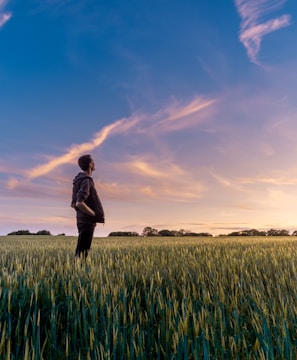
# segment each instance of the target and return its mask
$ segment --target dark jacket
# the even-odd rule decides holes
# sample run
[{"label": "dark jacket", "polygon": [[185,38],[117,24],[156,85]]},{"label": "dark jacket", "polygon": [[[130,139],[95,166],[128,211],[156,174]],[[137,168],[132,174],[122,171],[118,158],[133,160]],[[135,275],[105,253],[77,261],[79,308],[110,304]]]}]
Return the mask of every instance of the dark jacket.
[{"label": "dark jacket", "polygon": [[[93,179],[84,172],[79,172],[73,180],[73,186],[71,207],[73,207],[76,211],[77,218],[77,222],[88,223],[104,223],[105,221],[104,211],[100,200],[94,185]],[[85,213],[76,207],[76,201],[83,202],[91,208],[96,214],[96,216],[91,216]]]}]

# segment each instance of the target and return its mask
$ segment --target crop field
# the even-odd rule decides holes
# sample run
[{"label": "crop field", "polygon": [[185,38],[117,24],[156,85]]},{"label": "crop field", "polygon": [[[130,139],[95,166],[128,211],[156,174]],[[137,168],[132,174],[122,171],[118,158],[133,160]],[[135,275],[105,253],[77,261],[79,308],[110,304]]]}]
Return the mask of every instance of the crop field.
[{"label": "crop field", "polygon": [[0,288],[0,359],[82,359],[248,359],[297,359],[297,237],[244,237],[192,238],[188,237],[116,238],[94,238],[90,255],[86,262],[74,262],[75,237],[61,236],[0,236],[1,283]]}]

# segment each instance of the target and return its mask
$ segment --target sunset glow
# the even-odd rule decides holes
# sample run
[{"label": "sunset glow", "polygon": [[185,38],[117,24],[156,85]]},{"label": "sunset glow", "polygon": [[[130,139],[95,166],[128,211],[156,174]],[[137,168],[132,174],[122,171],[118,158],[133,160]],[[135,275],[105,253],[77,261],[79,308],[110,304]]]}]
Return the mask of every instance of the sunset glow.
[{"label": "sunset glow", "polygon": [[297,190],[296,140],[297,136],[297,65],[296,24],[297,6],[294,0],[237,0],[226,2],[214,0],[185,3],[178,1],[128,3],[117,0],[102,3],[73,0],[41,0],[22,2],[0,0],[0,101],[1,141],[0,178],[0,236],[21,229],[35,231],[46,229],[54,233],[76,234],[75,214],[70,205],[73,178],[79,171],[77,159],[81,154],[91,153],[97,166],[93,176],[106,213],[106,225],[97,225],[96,236],[105,236],[113,231],[141,231],[147,226],[162,229],[185,229],[197,232],[209,232],[215,235],[239,230],[281,228],[291,231],[296,230],[295,209]]}]

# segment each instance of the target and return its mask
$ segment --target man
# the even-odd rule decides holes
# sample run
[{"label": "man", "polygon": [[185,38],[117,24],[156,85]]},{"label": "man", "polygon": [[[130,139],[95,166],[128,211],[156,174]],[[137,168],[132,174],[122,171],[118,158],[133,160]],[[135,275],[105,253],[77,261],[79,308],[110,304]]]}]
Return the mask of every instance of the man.
[{"label": "man", "polygon": [[72,201],[71,205],[76,211],[77,226],[79,235],[78,236],[77,245],[75,253],[75,258],[80,258],[81,254],[86,258],[90,249],[96,224],[97,223],[104,223],[105,221],[103,208],[100,200],[94,185],[94,182],[91,176],[95,169],[95,165],[91,155],[83,155],[78,160],[78,164],[82,171],[77,174],[73,181]]}]

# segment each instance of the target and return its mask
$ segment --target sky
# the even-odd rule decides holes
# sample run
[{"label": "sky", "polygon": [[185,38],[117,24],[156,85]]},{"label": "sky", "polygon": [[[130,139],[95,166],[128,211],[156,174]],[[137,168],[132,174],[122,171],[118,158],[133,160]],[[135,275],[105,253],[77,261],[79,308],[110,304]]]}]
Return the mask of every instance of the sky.
[{"label": "sky", "polygon": [[141,233],[146,226],[162,229],[208,232],[217,235],[247,229],[269,230],[278,229],[297,230],[297,17],[297,2],[293,0],[128,0],[0,0],[0,236],[19,230],[39,231],[44,229],[56,234],[77,235],[74,210],[70,207],[73,178],[80,170],[76,161],[80,155],[91,154],[97,165],[93,177],[105,211],[106,224],[97,224],[95,236],[106,236],[113,231],[135,231]]}]

